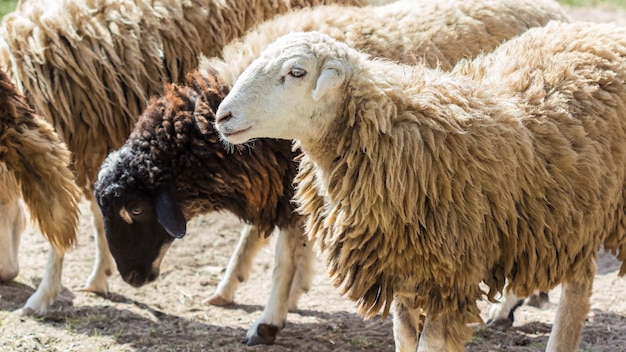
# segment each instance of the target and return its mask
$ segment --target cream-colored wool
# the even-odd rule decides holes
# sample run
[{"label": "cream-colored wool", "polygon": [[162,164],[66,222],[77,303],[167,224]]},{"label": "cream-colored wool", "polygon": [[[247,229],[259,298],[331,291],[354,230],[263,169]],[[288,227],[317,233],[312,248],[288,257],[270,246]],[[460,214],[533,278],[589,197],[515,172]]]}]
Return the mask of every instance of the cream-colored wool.
[{"label": "cream-colored wool", "polygon": [[[356,302],[364,318],[388,312],[392,301],[402,316],[394,318],[397,350],[418,349],[418,332],[406,333],[421,311],[426,314],[426,324],[419,341],[419,351],[434,350],[461,351],[471,331],[466,324],[481,320],[475,301],[502,290],[507,278],[514,293],[521,296],[563,284],[563,293],[547,351],[575,351],[588,309],[595,268],[594,259],[601,245],[618,253],[618,258],[624,262],[626,239],[625,189],[626,153],[626,29],[611,25],[551,22],[544,28],[534,28],[473,61],[463,61],[449,73],[420,66],[409,67],[372,59],[320,34],[296,34],[280,39],[242,74],[217,112],[217,127],[226,139],[237,144],[258,137],[297,139],[304,153],[297,182],[298,210],[307,217],[306,231],[340,291]],[[489,292],[481,291],[480,282],[488,284]],[[271,78],[282,77],[279,85]]]},{"label": "cream-colored wool", "polygon": [[65,145],[60,140],[49,123],[34,113],[26,103],[24,97],[20,95],[5,73],[0,71],[0,162],[5,171],[11,173],[2,177],[4,182],[0,184],[0,192],[5,199],[1,202],[12,208],[18,206],[19,197],[23,195],[25,202],[29,206],[31,216],[39,226],[44,236],[60,253],[74,245],[76,238],[76,229],[79,211],[77,205],[81,192],[74,182],[74,174],[69,170],[70,154]]},{"label": "cream-colored wool", "polygon": [[241,72],[275,39],[292,31],[319,31],[366,51],[374,57],[382,57],[409,63],[422,62],[431,67],[438,66],[447,71],[462,58],[473,57],[483,51],[490,51],[503,41],[511,38],[533,27],[542,26],[552,20],[568,21],[568,17],[558,3],[552,0],[451,0],[429,1],[403,0],[386,5],[366,7],[326,6],[305,9],[279,16],[256,27],[243,37],[225,47],[221,57],[200,60],[200,69],[210,67],[219,73],[228,86],[232,85]]}]

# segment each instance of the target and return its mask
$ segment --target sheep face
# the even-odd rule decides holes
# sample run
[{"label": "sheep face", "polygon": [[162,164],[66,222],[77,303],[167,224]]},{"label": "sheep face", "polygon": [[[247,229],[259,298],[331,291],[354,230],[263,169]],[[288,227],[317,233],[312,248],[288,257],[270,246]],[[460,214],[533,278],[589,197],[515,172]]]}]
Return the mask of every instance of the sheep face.
[{"label": "sheep face", "polygon": [[[134,183],[129,183],[122,187],[122,180],[129,181],[124,176],[124,167],[109,165],[110,156],[104,164],[96,184],[96,198],[102,214],[107,241],[111,252],[116,262],[118,270],[125,281],[133,286],[138,287],[153,281],[158,277],[161,262],[173,240],[181,237],[185,234],[186,222],[174,196],[173,187],[165,186],[155,190],[147,190]],[[122,170],[120,175],[115,170]]]},{"label": "sheep face", "polygon": [[235,83],[231,91],[220,105],[216,117],[216,127],[226,141],[237,144],[259,137],[267,137],[289,139],[300,139],[305,136],[323,129],[325,121],[323,117],[334,111],[341,101],[342,96],[339,89],[345,81],[347,65],[344,55],[337,48],[346,49],[341,45],[330,46],[325,45],[328,41],[340,44],[333,39],[318,32],[294,33],[281,37],[266,49],[263,54],[246,69]]}]

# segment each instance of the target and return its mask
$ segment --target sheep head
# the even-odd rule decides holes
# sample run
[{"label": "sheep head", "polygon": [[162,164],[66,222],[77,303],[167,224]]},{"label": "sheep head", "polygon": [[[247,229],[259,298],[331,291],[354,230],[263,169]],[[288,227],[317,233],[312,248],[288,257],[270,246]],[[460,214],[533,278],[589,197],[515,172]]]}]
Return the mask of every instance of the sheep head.
[{"label": "sheep head", "polygon": [[347,80],[351,72],[351,63],[347,54],[351,49],[346,45],[318,32],[300,32],[286,35],[278,39],[272,44],[244,71],[218,109],[216,119],[216,127],[225,141],[236,144],[243,143],[253,138],[266,137],[289,139],[300,139],[309,134],[319,133],[330,120],[324,117],[335,115],[344,99],[341,88]]},{"label": "sheep head", "polygon": [[96,184],[96,199],[103,215],[104,227],[110,250],[116,262],[118,270],[125,281],[133,286],[138,287],[155,280],[159,274],[161,262],[174,239],[184,237],[186,229],[186,222],[183,214],[175,199],[173,186],[166,185],[152,189],[145,189],[128,177],[125,172],[124,147],[122,150],[111,153],[102,165]]}]

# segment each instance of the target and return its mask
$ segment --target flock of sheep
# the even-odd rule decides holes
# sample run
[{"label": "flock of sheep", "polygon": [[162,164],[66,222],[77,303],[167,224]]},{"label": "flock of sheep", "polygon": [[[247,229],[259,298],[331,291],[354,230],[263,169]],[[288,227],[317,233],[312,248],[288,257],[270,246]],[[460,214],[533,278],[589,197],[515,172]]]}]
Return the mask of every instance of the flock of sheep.
[{"label": "flock of sheep", "polygon": [[596,256],[601,246],[625,260],[626,230],[626,125],[619,117],[626,108],[626,28],[570,21],[553,0],[401,0],[386,5],[368,6],[366,1],[232,1],[30,0],[3,19],[0,29],[0,98],[0,212],[0,280],[8,281],[17,276],[19,237],[25,223],[25,203],[52,247],[42,282],[23,307],[24,313],[44,315],[60,292],[63,255],[76,241],[77,203],[82,195],[91,201],[96,240],[95,263],[85,289],[107,294],[107,278],[117,269],[125,281],[137,288],[158,278],[160,264],[172,242],[186,234],[186,222],[200,214],[228,210],[246,223],[221,283],[206,303],[221,305],[232,303],[238,283],[248,277],[253,259],[275,228],[279,229],[271,294],[263,312],[246,333],[247,344],[272,344],[300,298],[311,286],[313,256],[319,256],[338,291],[355,302],[362,317],[393,314],[396,351],[462,351],[472,332],[468,324],[481,320],[476,302],[486,298],[493,302],[499,293],[511,300],[564,285],[547,351],[575,351],[587,315]]}]

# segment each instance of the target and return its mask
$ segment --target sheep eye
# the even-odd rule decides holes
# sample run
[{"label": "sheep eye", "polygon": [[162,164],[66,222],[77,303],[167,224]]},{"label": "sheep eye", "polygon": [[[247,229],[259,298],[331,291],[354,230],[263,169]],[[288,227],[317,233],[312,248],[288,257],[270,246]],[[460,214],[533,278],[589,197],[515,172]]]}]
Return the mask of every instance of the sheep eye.
[{"label": "sheep eye", "polygon": [[305,76],[306,72],[305,70],[298,68],[292,68],[289,73],[292,76],[296,78],[300,78],[304,76]]},{"label": "sheep eye", "polygon": [[136,216],[141,215],[143,213],[143,209],[141,208],[133,208],[131,211],[132,214]]}]

